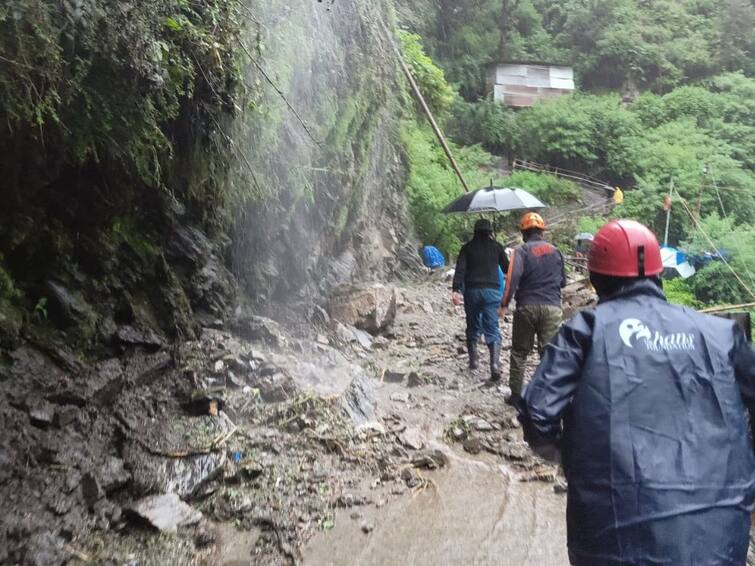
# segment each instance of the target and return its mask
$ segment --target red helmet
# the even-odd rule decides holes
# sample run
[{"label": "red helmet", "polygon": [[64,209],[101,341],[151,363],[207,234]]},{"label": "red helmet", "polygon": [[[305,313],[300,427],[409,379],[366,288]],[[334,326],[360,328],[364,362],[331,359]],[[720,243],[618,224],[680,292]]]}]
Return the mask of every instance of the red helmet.
[{"label": "red helmet", "polygon": [[663,271],[663,267],[659,244],[656,237],[650,229],[638,222],[631,220],[616,220],[608,223],[601,228],[594,237],[591,247],[588,264],[588,271],[600,274],[621,277],[641,277],[658,275]]}]

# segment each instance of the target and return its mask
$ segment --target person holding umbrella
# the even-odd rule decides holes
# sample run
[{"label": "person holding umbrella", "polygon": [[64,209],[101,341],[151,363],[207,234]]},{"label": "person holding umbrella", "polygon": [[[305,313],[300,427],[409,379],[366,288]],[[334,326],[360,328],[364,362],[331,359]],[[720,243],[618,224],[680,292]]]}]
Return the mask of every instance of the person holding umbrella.
[{"label": "person holding umbrella", "polygon": [[[476,225],[474,238],[463,247],[459,255],[453,285],[453,302],[457,305],[461,303],[463,289],[467,322],[467,342],[471,368],[477,368],[476,342],[481,333],[485,334],[490,353],[491,367],[491,380],[496,381],[501,379],[500,356],[501,343],[497,309],[503,294],[500,289],[510,284],[498,279],[498,268],[507,274],[509,263],[503,247],[492,238],[493,229],[488,220],[479,220]],[[445,207],[442,212],[449,214],[453,213],[472,214],[501,213],[517,210],[546,208],[545,204],[527,191],[513,187],[495,187],[491,181],[490,186],[463,194]]]},{"label": "person holding umbrella", "polygon": [[499,267],[505,274],[508,270],[508,261],[503,246],[494,239],[492,226],[489,220],[481,219],[475,223],[473,239],[462,246],[458,256],[452,287],[452,300],[455,306],[461,304],[463,296],[466,318],[466,341],[470,369],[478,368],[477,345],[480,336],[484,334],[490,355],[490,365],[491,379],[495,381],[501,378],[500,360],[501,340],[497,309],[501,299]]}]

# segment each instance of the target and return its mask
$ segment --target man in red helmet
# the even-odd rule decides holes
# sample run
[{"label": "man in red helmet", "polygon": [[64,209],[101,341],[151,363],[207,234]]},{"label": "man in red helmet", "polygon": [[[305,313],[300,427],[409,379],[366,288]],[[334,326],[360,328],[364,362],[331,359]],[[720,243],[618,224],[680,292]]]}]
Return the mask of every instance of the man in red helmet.
[{"label": "man in red helmet", "polygon": [[527,359],[534,346],[536,337],[540,353],[557,331],[562,320],[561,289],[566,283],[563,257],[557,248],[543,239],[545,223],[539,213],[527,212],[521,219],[520,228],[524,242],[514,250],[510,259],[505,290],[498,316],[502,318],[512,298],[516,299],[516,309],[514,313],[510,359],[509,386],[512,392],[509,402],[515,405],[523,387]]},{"label": "man in red helmet", "polygon": [[658,242],[652,232],[638,222],[623,220],[609,222],[595,235],[588,262],[591,281],[601,298],[598,307],[582,312],[563,326],[549,346],[518,407],[527,442],[543,457],[562,462],[568,482],[567,523],[570,561],[577,566],[662,565],[745,565],[747,554],[751,513],[755,491],[755,467],[746,412],[755,404],[755,354],[740,327],[733,322],[666,303],[659,276],[663,269]]}]

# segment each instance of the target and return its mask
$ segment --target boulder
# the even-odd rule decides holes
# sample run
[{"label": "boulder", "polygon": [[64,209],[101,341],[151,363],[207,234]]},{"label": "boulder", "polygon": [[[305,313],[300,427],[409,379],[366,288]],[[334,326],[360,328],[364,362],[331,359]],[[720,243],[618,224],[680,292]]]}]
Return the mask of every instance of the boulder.
[{"label": "boulder", "polygon": [[131,514],[139,517],[156,529],[162,532],[175,533],[178,527],[193,525],[201,521],[203,517],[202,513],[184,502],[175,494],[164,494],[145,498],[135,503],[127,509]]},{"label": "boulder", "polygon": [[332,318],[340,322],[374,334],[384,331],[393,323],[396,314],[397,302],[396,290],[379,284],[371,284],[369,285],[351,285],[338,287],[332,295],[329,306],[329,313]]},{"label": "boulder", "polygon": [[63,326],[85,327],[93,328],[96,322],[96,316],[91,306],[87,304],[79,294],[70,291],[60,283],[52,281],[47,281],[45,285],[45,290],[48,301],[47,307],[50,316],[54,321]]},{"label": "boulder", "polygon": [[284,347],[288,344],[283,328],[274,320],[253,314],[243,307],[239,307],[236,311],[232,325],[232,330],[239,336],[248,340],[257,340],[279,347]]}]

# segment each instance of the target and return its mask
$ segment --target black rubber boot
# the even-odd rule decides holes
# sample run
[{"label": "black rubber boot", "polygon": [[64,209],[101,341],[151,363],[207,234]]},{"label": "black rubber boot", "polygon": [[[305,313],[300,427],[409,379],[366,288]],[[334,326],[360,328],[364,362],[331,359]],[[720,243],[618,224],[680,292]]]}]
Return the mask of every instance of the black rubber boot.
[{"label": "black rubber boot", "polygon": [[492,344],[487,344],[490,352],[490,359],[491,381],[499,381],[501,378],[500,355],[501,349],[501,342],[496,342]]},{"label": "black rubber boot", "polygon": [[467,341],[467,349],[469,356],[469,368],[473,370],[478,369],[477,342],[478,341]]}]

